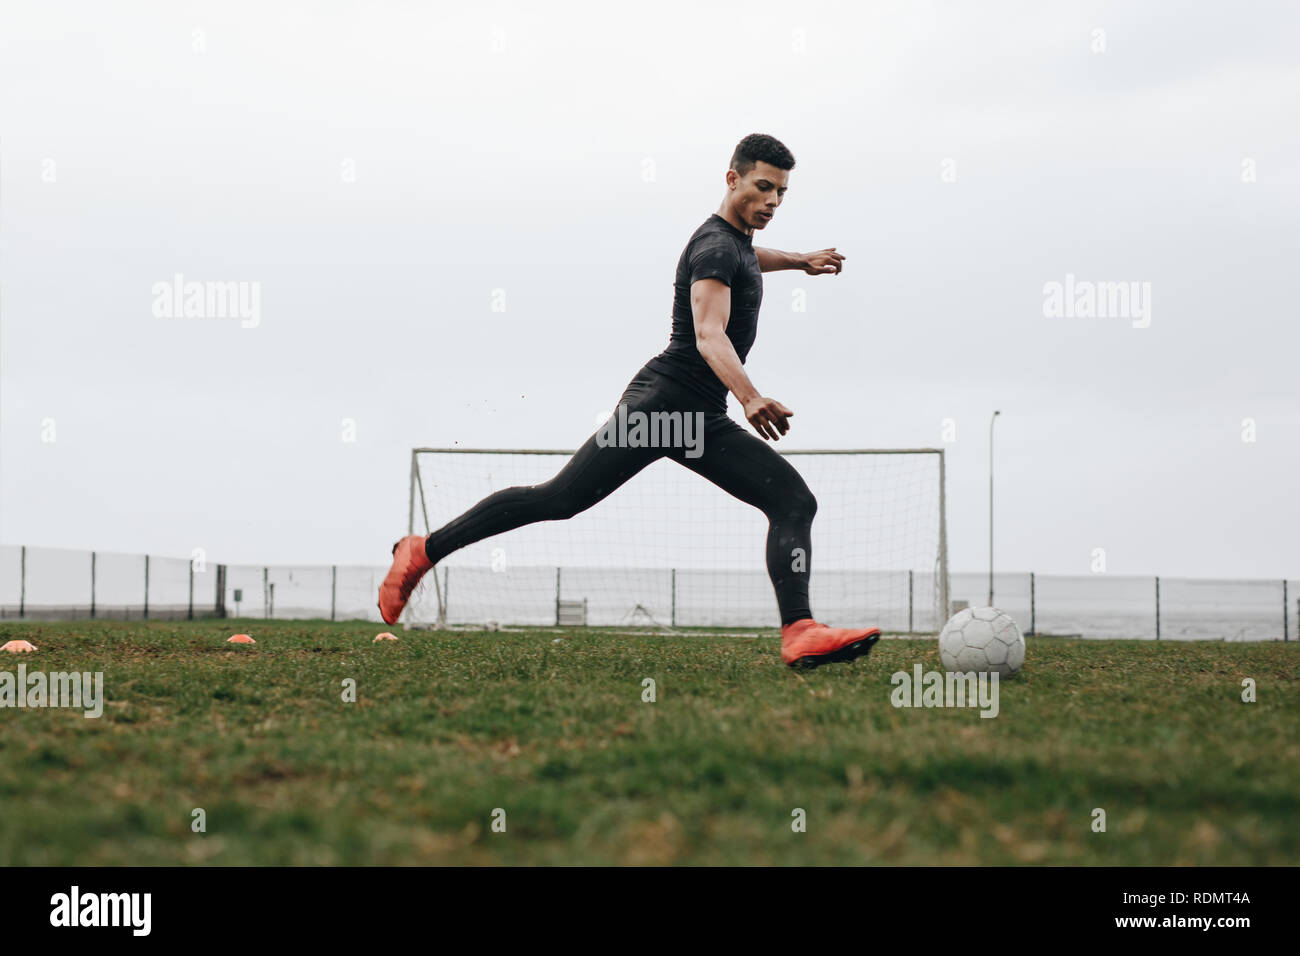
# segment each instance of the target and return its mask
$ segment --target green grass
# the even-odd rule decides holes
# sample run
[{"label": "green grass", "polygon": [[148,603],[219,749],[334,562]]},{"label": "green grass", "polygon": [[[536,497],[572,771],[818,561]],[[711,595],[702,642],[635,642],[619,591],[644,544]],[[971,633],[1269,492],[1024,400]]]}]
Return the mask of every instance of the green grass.
[{"label": "green grass", "polygon": [[[67,710],[0,709],[0,864],[1293,864],[1300,861],[1300,670],[1296,645],[1031,640],[1025,670],[1001,686],[1000,717],[981,720],[976,710],[893,708],[891,672],[940,666],[934,640],[885,640],[867,660],[796,675],[780,665],[777,638],[640,636],[582,629],[492,633],[399,632],[400,643],[372,645],[373,625],[256,621],[0,625],[0,641],[24,637],[39,646],[36,655],[0,655],[0,669],[104,671],[107,702],[98,721]],[[242,649],[223,642],[236,631],[249,631],[259,643]],[[1246,677],[1257,682],[1258,703],[1240,701]],[[206,810],[207,833],[191,832],[193,809]],[[642,702],[642,679],[657,681],[657,702]],[[357,703],[340,700],[345,678],[357,681]],[[807,832],[791,832],[793,809],[806,810]],[[1090,829],[1097,806],[1109,816],[1106,834]],[[506,833],[491,830],[493,808],[506,810]]]}]

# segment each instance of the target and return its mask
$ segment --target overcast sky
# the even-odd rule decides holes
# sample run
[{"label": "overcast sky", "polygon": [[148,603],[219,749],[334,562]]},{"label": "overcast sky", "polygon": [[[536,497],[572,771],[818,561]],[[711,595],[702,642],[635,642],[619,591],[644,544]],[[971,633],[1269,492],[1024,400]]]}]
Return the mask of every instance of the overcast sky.
[{"label": "overcast sky", "polygon": [[[691,233],[720,205],[730,151],[749,132],[777,135],[797,157],[783,208],[755,244],[800,252],[835,245],[848,259],[839,277],[770,273],[748,372],[759,389],[797,412],[783,447],[946,447],[951,567],[986,568],[988,416],[996,408],[998,568],[1086,574],[1099,547],[1112,574],[1298,577],[1300,149],[1300,14],[1288,3],[548,3],[8,2],[0,10],[1,542],[179,555],[204,546],[211,560],[256,563],[382,563],[405,524],[411,446],[577,448],[643,362],[667,345],[674,266]],[[159,318],[154,285],[175,277],[257,283],[259,320]],[[1044,287],[1067,279],[1149,288],[1144,316],[1047,316]]]}]

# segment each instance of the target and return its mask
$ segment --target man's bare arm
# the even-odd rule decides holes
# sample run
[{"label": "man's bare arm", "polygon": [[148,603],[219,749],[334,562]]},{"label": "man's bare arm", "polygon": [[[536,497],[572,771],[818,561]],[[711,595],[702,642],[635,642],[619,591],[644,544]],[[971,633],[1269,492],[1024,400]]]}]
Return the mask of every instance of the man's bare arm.
[{"label": "man's bare arm", "polygon": [[765,272],[799,269],[811,275],[828,274],[838,274],[842,268],[842,262],[846,257],[836,251],[834,247],[806,254],[785,252],[766,248],[754,247],[761,272]]},{"label": "man's bare arm", "polygon": [[802,269],[804,265],[803,258],[800,254],[759,247],[753,247],[762,273],[794,269]]},{"label": "man's bare arm", "polygon": [[741,404],[748,421],[765,439],[775,440],[789,429],[788,417],[794,413],[775,400],[761,396],[748,377],[731,341],[724,332],[730,317],[730,288],[718,279],[699,279],[691,285],[691,299],[697,349],[716,375]]}]

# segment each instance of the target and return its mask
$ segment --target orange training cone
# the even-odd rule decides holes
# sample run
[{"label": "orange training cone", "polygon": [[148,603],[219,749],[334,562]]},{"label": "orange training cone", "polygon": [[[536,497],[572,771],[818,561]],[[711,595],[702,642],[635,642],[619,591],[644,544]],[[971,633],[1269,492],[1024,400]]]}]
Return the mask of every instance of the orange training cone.
[{"label": "orange training cone", "polygon": [[27,653],[34,652],[38,649],[29,642],[25,640],[11,640],[0,647],[0,651],[15,653]]},{"label": "orange training cone", "polygon": [[373,639],[372,643],[377,643],[381,641],[395,641],[399,639],[396,636],[389,632],[384,632],[379,634]]},{"label": "orange training cone", "polygon": [[256,644],[255,640],[247,634],[235,634],[228,639],[227,643],[246,644]]}]

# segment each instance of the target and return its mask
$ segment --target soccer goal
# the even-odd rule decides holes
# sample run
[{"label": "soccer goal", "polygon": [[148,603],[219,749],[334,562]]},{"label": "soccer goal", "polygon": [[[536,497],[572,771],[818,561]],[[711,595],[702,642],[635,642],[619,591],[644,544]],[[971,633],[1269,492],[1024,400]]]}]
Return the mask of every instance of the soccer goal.
[{"label": "soccer goal", "polygon": [[[407,623],[440,627],[548,626],[656,629],[776,628],[781,623],[765,564],[766,516],[678,464],[664,458],[652,464],[599,503],[569,520],[540,522],[489,538],[449,555],[424,579],[405,612]],[[816,495],[818,509],[813,525],[810,599],[815,618],[831,626],[879,626],[887,632],[936,633],[947,619],[948,589],[943,450],[937,449],[782,451]],[[509,487],[539,484],[555,476],[574,451],[416,448],[410,462],[409,532],[426,533],[445,524],[491,493]]]}]

